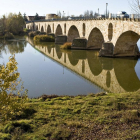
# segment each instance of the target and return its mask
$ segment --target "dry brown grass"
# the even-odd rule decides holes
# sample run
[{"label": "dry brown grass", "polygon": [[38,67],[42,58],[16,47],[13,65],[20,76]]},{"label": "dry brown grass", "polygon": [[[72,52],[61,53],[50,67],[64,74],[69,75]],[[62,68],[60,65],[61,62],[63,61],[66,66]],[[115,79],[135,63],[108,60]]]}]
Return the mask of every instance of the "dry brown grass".
[{"label": "dry brown grass", "polygon": [[72,43],[71,42],[67,42],[60,47],[62,49],[71,49]]}]

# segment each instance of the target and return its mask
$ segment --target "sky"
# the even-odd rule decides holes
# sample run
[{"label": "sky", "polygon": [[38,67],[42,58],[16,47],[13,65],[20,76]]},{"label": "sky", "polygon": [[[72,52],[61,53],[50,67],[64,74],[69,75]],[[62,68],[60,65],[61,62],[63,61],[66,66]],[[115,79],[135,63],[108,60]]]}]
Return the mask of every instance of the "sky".
[{"label": "sky", "polygon": [[26,13],[27,16],[31,15],[33,16],[37,13],[41,16],[43,16],[50,13],[54,13],[57,14],[57,11],[61,11],[62,14],[64,10],[65,16],[70,15],[68,16],[72,15],[79,16],[79,15],[85,13],[83,12],[87,10],[91,10],[94,12],[98,12],[98,8],[99,8],[99,12],[100,14],[104,14],[106,9],[106,3],[108,3],[108,8],[109,12],[114,14],[118,12],[119,11],[125,11],[130,14],[131,12],[131,10],[128,0],[0,0],[0,16],[5,14],[8,15],[8,13],[12,12],[13,13],[17,13],[21,12],[22,14]]}]

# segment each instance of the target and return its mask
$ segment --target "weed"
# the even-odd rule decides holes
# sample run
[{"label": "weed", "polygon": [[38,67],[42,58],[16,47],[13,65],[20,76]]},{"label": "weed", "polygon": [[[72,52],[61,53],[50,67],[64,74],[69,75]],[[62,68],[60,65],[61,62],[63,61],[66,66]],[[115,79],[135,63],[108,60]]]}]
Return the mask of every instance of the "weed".
[{"label": "weed", "polygon": [[73,43],[67,42],[60,47],[62,49],[71,49],[72,44]]}]

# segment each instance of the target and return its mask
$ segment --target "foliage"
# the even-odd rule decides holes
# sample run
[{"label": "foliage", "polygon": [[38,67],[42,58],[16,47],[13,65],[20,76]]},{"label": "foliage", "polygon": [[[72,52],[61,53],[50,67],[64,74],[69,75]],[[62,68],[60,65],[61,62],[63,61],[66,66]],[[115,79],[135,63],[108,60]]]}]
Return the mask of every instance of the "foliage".
[{"label": "foliage", "polygon": [[10,32],[16,35],[20,33],[23,29],[24,25],[25,27],[25,22],[20,12],[18,13],[20,14],[15,14],[11,13],[7,16],[3,15],[3,16],[0,20],[0,28],[1,26],[0,31],[4,33],[6,32]]},{"label": "foliage", "polygon": [[14,39],[14,35],[12,33],[8,32],[7,32],[4,37],[6,38],[4,39]]},{"label": "foliage", "polygon": [[17,16],[17,14],[12,14],[11,12],[8,16],[6,24],[6,27],[7,31],[11,32],[12,33],[18,35],[16,34],[20,34],[18,33],[23,30],[23,26],[25,25],[25,22],[20,12]]},{"label": "foliage", "polygon": [[40,32],[39,35],[47,35],[47,33],[45,32]]},{"label": "foliage", "polygon": [[23,17],[24,21],[28,21],[26,14],[24,12]]},{"label": "foliage", "polygon": [[[19,75],[16,59],[15,61],[15,56],[13,56],[9,58],[9,62],[5,65],[7,66],[1,65],[0,68],[0,118],[3,119],[7,119],[16,117],[16,116],[21,114],[24,107],[24,103],[26,102],[27,98],[27,92],[22,93],[24,88],[23,85],[23,83],[21,83],[21,80],[18,80],[20,73]],[[17,86],[21,86],[21,87],[18,91]]]},{"label": "foliage", "polygon": [[0,30],[3,34],[6,29],[6,20],[7,20],[5,15],[3,15],[3,16],[0,20]]},{"label": "foliage", "polygon": [[40,18],[37,12],[34,18],[34,20],[40,20]]},{"label": "foliage", "polygon": [[57,11],[57,17],[55,18],[61,19],[62,15],[63,14],[59,11]]},{"label": "foliage", "polygon": [[71,42],[67,42],[60,47],[62,49],[71,49],[72,43]]},{"label": "foliage", "polygon": [[55,40],[52,36],[44,35],[38,35],[34,37],[34,41],[39,42],[54,42]]},{"label": "foliage", "polygon": [[29,37],[33,37],[39,34],[41,32],[39,31],[32,31],[28,33]]}]

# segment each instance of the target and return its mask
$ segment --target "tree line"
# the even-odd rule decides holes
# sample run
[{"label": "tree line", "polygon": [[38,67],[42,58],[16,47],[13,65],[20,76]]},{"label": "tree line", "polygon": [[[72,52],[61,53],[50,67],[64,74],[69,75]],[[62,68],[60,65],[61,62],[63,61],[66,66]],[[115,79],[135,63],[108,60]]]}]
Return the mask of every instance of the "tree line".
[{"label": "tree line", "polygon": [[18,35],[19,33],[23,31],[23,27],[25,26],[25,22],[24,18],[20,12],[17,14],[10,13],[8,16],[4,15],[2,17],[0,20],[0,33],[4,35],[7,31],[8,32],[15,34],[13,35]]}]

